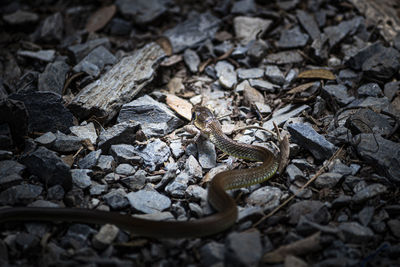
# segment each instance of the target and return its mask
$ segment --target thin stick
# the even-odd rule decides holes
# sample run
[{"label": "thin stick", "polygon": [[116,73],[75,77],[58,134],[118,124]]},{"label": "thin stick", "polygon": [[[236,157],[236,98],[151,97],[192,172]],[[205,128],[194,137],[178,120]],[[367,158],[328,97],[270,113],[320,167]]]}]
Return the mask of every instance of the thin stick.
[{"label": "thin stick", "polygon": [[285,206],[295,197],[310,184],[317,178],[322,174],[324,173],[324,169],[334,160],[336,159],[343,149],[343,146],[337,150],[328,161],[325,165],[323,165],[315,175],[313,178],[312,178],[297,191],[297,193],[289,197],[289,198],[276,208],[266,215],[265,215],[257,222],[253,225],[255,227],[261,223],[265,220],[273,215],[283,207]]}]

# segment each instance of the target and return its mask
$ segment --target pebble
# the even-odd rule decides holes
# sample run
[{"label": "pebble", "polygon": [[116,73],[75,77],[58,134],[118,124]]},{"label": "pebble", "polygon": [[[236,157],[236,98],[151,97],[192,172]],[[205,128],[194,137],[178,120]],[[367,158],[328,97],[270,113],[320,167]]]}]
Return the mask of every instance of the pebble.
[{"label": "pebble", "polygon": [[272,65],[267,65],[265,71],[265,76],[272,82],[279,85],[283,85],[285,82],[285,77],[281,70],[280,70],[278,66]]},{"label": "pebble", "polygon": [[83,139],[89,139],[92,144],[96,144],[97,136],[96,130],[93,123],[92,122],[78,126],[73,126],[69,128],[71,132],[72,133],[77,136]]},{"label": "pebble", "polygon": [[301,32],[300,27],[294,27],[294,28],[282,31],[281,36],[278,42],[277,41],[277,46],[281,48],[286,49],[301,47],[305,46],[309,38],[310,37],[306,34]]},{"label": "pebble", "polygon": [[139,191],[130,193],[126,195],[127,199],[128,199],[131,206],[135,209],[144,213],[148,214],[160,212],[167,209],[171,206],[171,200],[167,197],[161,194],[154,190],[148,190],[144,189]]},{"label": "pebble", "polygon": [[254,231],[243,232],[239,233],[235,232],[229,234],[226,240],[226,245],[225,260],[228,265],[243,266],[256,266],[260,259],[261,259],[262,253],[261,236],[259,230],[252,230]]},{"label": "pebble", "polygon": [[196,52],[190,49],[186,49],[183,55],[183,59],[185,63],[188,67],[189,69],[192,73],[196,73],[198,72],[198,68],[200,64],[200,58]]},{"label": "pebble", "polygon": [[79,188],[84,189],[90,187],[92,182],[90,176],[94,174],[93,173],[92,170],[88,169],[75,169],[71,170],[72,181],[74,185],[78,186]]},{"label": "pebble", "polygon": [[344,236],[347,242],[355,244],[361,244],[369,241],[373,238],[374,234],[370,228],[363,226],[356,222],[342,222],[338,227],[344,234]]},{"label": "pebble", "polygon": [[246,202],[251,205],[260,206],[262,207],[264,212],[267,212],[272,210],[277,207],[280,203],[280,200],[282,196],[282,191],[278,188],[269,186],[265,186],[256,190],[249,195]]},{"label": "pebble", "polygon": [[110,206],[112,209],[116,210],[125,208],[129,206],[129,202],[127,198],[128,196],[123,189],[111,189],[108,193],[103,196],[103,198],[106,204]]},{"label": "pebble", "polygon": [[233,23],[235,34],[238,39],[240,39],[242,44],[245,45],[249,43],[251,41],[256,39],[257,34],[261,34],[265,32],[269,27],[272,23],[272,21],[270,20],[253,17],[238,16],[234,18]]}]

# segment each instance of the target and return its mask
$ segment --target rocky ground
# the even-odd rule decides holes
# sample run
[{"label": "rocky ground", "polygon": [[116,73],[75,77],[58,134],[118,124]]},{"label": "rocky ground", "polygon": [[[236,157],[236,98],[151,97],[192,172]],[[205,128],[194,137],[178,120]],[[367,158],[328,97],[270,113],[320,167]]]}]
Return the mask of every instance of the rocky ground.
[{"label": "rocky ground", "polygon": [[206,184],[216,172],[233,168],[246,168],[255,165],[221,154],[208,139],[184,146],[190,135],[181,128],[191,120],[191,107],[196,104],[209,105],[221,119],[224,132],[239,142],[265,145],[276,151],[279,145],[276,136],[265,130],[274,130],[273,122],[290,134],[290,156],[285,170],[263,184],[230,191],[239,206],[239,218],[234,227],[215,236],[174,240],[157,240],[132,236],[112,225],[92,225],[72,223],[8,223],[0,226],[0,266],[199,266],[397,266],[400,250],[400,207],[399,203],[400,163],[399,125],[400,109],[400,38],[399,5],[392,1],[357,1],[292,0],[284,1],[227,0],[215,1],[140,0],[93,1],[1,1],[0,11],[0,206],[78,207],[122,212],[156,220],[190,220],[209,215],[214,212],[207,202]]}]

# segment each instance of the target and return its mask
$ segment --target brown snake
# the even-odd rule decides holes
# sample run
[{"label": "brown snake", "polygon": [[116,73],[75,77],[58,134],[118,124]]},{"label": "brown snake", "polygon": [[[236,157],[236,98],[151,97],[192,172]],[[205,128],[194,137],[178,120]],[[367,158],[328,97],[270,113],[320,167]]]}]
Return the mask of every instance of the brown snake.
[{"label": "brown snake", "polygon": [[264,147],[239,143],[232,140],[223,133],[219,122],[208,108],[196,105],[193,109],[193,122],[203,135],[207,136],[218,148],[226,153],[239,158],[263,162],[260,166],[248,169],[229,170],[217,174],[212,180],[208,188],[208,201],[218,212],[210,216],[190,221],[155,221],[138,218],[116,212],[111,212],[74,208],[21,207],[0,209],[0,223],[12,221],[62,221],[101,224],[113,224],[134,234],[140,236],[163,238],[197,237],[215,234],[227,229],[235,223],[238,212],[236,203],[224,190],[247,186],[263,182],[271,177],[277,172],[278,162],[273,153]]}]

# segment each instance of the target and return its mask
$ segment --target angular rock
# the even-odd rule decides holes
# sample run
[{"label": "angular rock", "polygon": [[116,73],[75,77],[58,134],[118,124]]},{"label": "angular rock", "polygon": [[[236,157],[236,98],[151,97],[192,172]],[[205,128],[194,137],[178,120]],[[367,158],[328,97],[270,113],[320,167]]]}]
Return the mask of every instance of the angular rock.
[{"label": "angular rock", "polygon": [[273,21],[264,19],[258,18],[239,16],[238,16],[234,18],[233,23],[235,34],[238,39],[242,41],[240,42],[244,45],[248,44],[251,41],[256,39],[257,34],[258,34],[262,35],[269,27],[272,23],[272,22]]},{"label": "angular rock", "polygon": [[361,140],[357,145],[357,151],[360,156],[367,162],[373,166],[382,174],[386,176],[391,180],[396,183],[400,182],[400,144],[389,140],[385,139],[378,135],[368,134],[362,134],[355,136],[356,140]]},{"label": "angular rock", "polygon": [[250,86],[251,86],[262,91],[270,92],[271,93],[275,91],[275,90],[280,87],[276,85],[269,82],[265,80],[259,79],[251,79],[249,80]]},{"label": "angular rock", "polygon": [[210,169],[216,166],[216,153],[214,144],[208,140],[199,140],[197,146],[199,157],[198,157],[200,165],[205,169]]},{"label": "angular rock", "polygon": [[302,27],[306,30],[308,34],[313,40],[317,39],[320,35],[321,33],[317,23],[316,22],[313,15],[308,13],[300,9],[296,11],[296,15]]},{"label": "angular rock", "polygon": [[96,166],[95,165],[96,170],[99,170],[106,173],[112,171],[112,170],[114,166],[114,159],[112,156],[108,155],[101,155],[98,160]]},{"label": "angular rock", "polygon": [[327,188],[333,188],[340,180],[343,176],[342,174],[336,173],[327,172],[322,174],[315,180],[314,184],[318,189]]},{"label": "angular rock", "polygon": [[135,139],[136,133],[140,128],[139,122],[121,122],[101,132],[98,138],[98,145],[103,151],[108,152],[110,147],[114,144],[129,143],[127,144],[134,143]]},{"label": "angular rock", "polygon": [[363,18],[361,17],[356,17],[351,20],[340,22],[337,26],[331,26],[327,27],[324,29],[324,33],[328,36],[329,40],[329,43],[330,47],[334,47],[337,44],[349,34],[354,33],[358,28],[363,20]]},{"label": "angular rock", "polygon": [[278,40],[277,45],[279,48],[288,49],[293,48],[302,47],[306,45],[309,38],[307,34],[302,33],[299,27],[294,27],[294,28],[286,30],[284,30],[281,34],[279,41]]},{"label": "angular rock", "polygon": [[93,151],[88,154],[83,158],[79,160],[78,164],[79,168],[84,169],[90,169],[97,164],[99,158],[102,152],[102,151],[100,148],[99,150]]},{"label": "angular rock", "polygon": [[110,50],[111,46],[110,42],[108,38],[100,38],[98,39],[94,39],[82,44],[78,44],[70,46],[67,48],[71,55],[75,63],[79,62],[91,51],[97,47],[102,46]]},{"label": "angular rock", "polygon": [[125,208],[129,206],[129,202],[127,198],[127,195],[123,189],[118,189],[114,190],[111,190],[110,192],[103,196],[103,198],[108,205],[114,210],[121,209]]},{"label": "angular rock", "polygon": [[280,200],[282,196],[282,191],[278,188],[269,186],[265,186],[256,190],[250,194],[246,201],[249,204],[257,206],[262,208],[264,212],[267,212],[272,210],[278,206],[280,202]]},{"label": "angular rock", "polygon": [[306,149],[310,151],[316,159],[321,160],[327,159],[333,155],[336,151],[336,147],[331,143],[326,140],[323,136],[319,134],[310,126],[306,124],[291,124],[287,127],[295,143]]},{"label": "angular rock", "polygon": [[167,5],[169,1],[149,0],[139,0],[135,1],[125,0],[117,0],[115,3],[120,11],[125,17],[133,19],[135,23],[140,24],[146,24],[151,22],[160,16],[167,11]]},{"label": "angular rock", "polygon": [[25,155],[21,158],[21,162],[26,166],[29,172],[39,177],[46,186],[61,185],[66,191],[70,189],[72,185],[72,180],[70,171],[70,167],[65,163],[62,160],[55,152],[51,151],[44,147],[39,147],[33,152],[29,154]]},{"label": "angular rock", "polygon": [[376,183],[377,184],[372,184],[367,186],[356,193],[352,198],[352,200],[356,203],[362,203],[368,200],[386,192],[387,191],[387,187],[383,185]]},{"label": "angular rock", "polygon": [[200,259],[203,266],[216,266],[219,264],[223,264],[224,260],[224,253],[225,249],[224,248],[224,244],[218,243],[214,241],[212,241],[202,246],[199,251],[201,256]]},{"label": "angular rock", "polygon": [[82,146],[83,140],[82,138],[76,136],[66,135],[58,131],[55,135],[56,139],[55,140],[51,145],[51,149],[61,153],[69,153],[78,151]]},{"label": "angular rock", "polygon": [[105,47],[101,46],[99,46],[91,51],[91,52],[76,65],[74,66],[73,71],[76,72],[80,72],[82,71],[94,77],[98,77],[103,69],[106,65],[112,65],[116,63],[117,61],[116,57],[108,51]]},{"label": "angular rock", "polygon": [[64,133],[69,133],[69,127],[73,126],[73,116],[69,110],[64,107],[61,96],[52,92],[29,92],[27,93],[10,95],[10,98],[24,102],[28,115],[28,132],[54,132],[58,130]]},{"label": "angular rock", "polygon": [[344,233],[344,236],[347,242],[355,244],[360,244],[365,243],[369,241],[373,238],[374,234],[370,228],[363,226],[356,222],[344,222],[339,225],[339,229]]},{"label": "angular rock", "polygon": [[199,45],[204,41],[209,38],[213,38],[219,27],[220,20],[216,17],[209,13],[204,13],[200,14],[196,13],[191,13],[193,14],[189,15],[187,20],[179,24],[173,28],[168,30],[164,32],[164,35],[168,37],[171,43],[173,49],[173,53],[178,53],[182,51],[187,48],[192,48]]},{"label": "angular rock", "polygon": [[25,204],[32,202],[32,200],[39,196],[42,192],[43,188],[39,186],[28,184],[25,184],[21,185],[17,185],[9,188],[5,190],[0,193],[0,204],[2,205],[6,205]]},{"label": "angular rock", "polygon": [[21,56],[39,60],[46,62],[51,62],[54,60],[55,56],[55,50],[40,50],[36,52],[23,50],[19,50],[17,53],[17,55]]},{"label": "angular rock", "polygon": [[145,95],[133,101],[122,106],[120,113],[117,119],[118,122],[122,122],[132,120],[140,124],[142,129],[144,133],[147,137],[158,137],[163,136],[171,132],[183,124],[183,121],[174,115],[174,113],[164,104],[156,101],[148,95]]},{"label": "angular rock", "polygon": [[75,185],[82,189],[88,188],[91,184],[92,183],[91,180],[90,175],[94,174],[93,173],[91,170],[85,169],[72,169],[71,172],[72,180],[74,184]]},{"label": "angular rock", "polygon": [[190,49],[186,49],[183,55],[183,58],[186,65],[188,66],[189,70],[193,73],[197,73],[200,62],[201,64],[200,58],[196,52]]},{"label": "angular rock", "polygon": [[170,207],[171,205],[171,200],[167,197],[161,194],[154,190],[148,190],[144,189],[139,191],[130,193],[126,196],[129,201],[131,206],[135,209],[144,213],[148,214],[160,212]]},{"label": "angular rock", "polygon": [[355,99],[354,97],[349,95],[348,92],[347,87],[344,85],[338,84],[340,85],[326,85],[322,87],[322,92],[327,101],[336,101],[339,105],[344,106],[350,103]]},{"label": "angular rock", "polygon": [[58,12],[50,16],[45,19],[42,25],[39,29],[39,34],[38,32],[37,40],[47,42],[57,42],[61,41],[62,37],[63,37],[64,25],[63,19],[61,13]]},{"label": "angular rock", "polygon": [[232,7],[231,9],[231,13],[234,14],[243,14],[256,13],[257,8],[255,4],[254,0],[240,0],[234,2]]},{"label": "angular rock", "polygon": [[0,161],[0,188],[4,188],[9,186],[10,185],[17,184],[22,181],[22,177],[21,176],[25,170],[26,168],[25,166],[15,161],[11,160],[2,160],[4,161]]},{"label": "angular rock", "polygon": [[117,226],[109,224],[107,224],[102,226],[97,234],[93,237],[92,242],[94,247],[98,249],[102,250],[106,248],[113,243],[115,239],[116,239],[119,232],[119,228]]},{"label": "angular rock", "polygon": [[283,85],[285,81],[285,77],[281,70],[276,66],[274,65],[268,65],[266,68],[265,72],[265,76],[271,81],[274,83],[281,85]]},{"label": "angular rock", "polygon": [[123,164],[118,165],[115,170],[115,173],[126,176],[133,175],[135,173],[136,169],[135,167],[131,165],[126,163],[121,163]]},{"label": "angular rock", "polygon": [[3,20],[7,23],[11,25],[22,26],[29,26],[30,24],[34,24],[39,20],[39,16],[35,13],[19,9],[13,13],[9,14],[3,16]]},{"label": "angular rock", "polygon": [[116,145],[112,145],[110,149],[110,151],[111,155],[115,158],[116,162],[121,163],[139,163],[140,157],[137,156],[137,150],[134,146],[126,144],[120,144]]},{"label": "angular rock", "polygon": [[267,54],[269,47],[268,43],[262,40],[254,40],[256,41],[251,41],[248,46],[248,49],[247,54],[252,62],[257,63],[261,61]]},{"label": "angular rock", "polygon": [[74,126],[70,127],[70,129],[71,133],[83,139],[88,139],[90,140],[92,144],[96,144],[97,137],[97,133],[95,128],[93,122],[90,122],[90,123],[78,126]]},{"label": "angular rock", "polygon": [[40,74],[38,84],[39,91],[49,91],[54,92],[60,95],[64,94],[63,93],[63,89],[66,76],[70,68],[68,64],[63,61],[55,61],[57,62],[47,64],[47,65],[43,73]]},{"label": "angular rock", "polygon": [[377,113],[368,108],[364,109],[358,109],[355,113],[350,115],[346,121],[345,126],[350,129],[353,136],[362,133],[369,133],[373,132],[380,135],[388,135],[392,130],[392,125],[390,124],[387,116]]},{"label": "angular rock", "polygon": [[227,250],[225,254],[226,260],[227,265],[243,266],[256,266],[261,258],[262,252],[261,238],[260,233],[256,230],[251,231],[239,233],[234,232],[228,235],[226,242]]},{"label": "angular rock", "polygon": [[392,101],[398,91],[400,91],[400,81],[393,81],[395,82],[390,82],[385,84],[384,89],[384,95],[390,100],[388,101]]},{"label": "angular rock", "polygon": [[291,50],[287,51],[284,51],[267,55],[266,60],[267,63],[270,64],[279,64],[277,65],[289,64],[293,63],[293,64],[302,62],[303,60],[303,58],[299,52]]},{"label": "angular rock", "polygon": [[262,78],[264,74],[264,70],[260,68],[253,68],[249,69],[239,69],[237,70],[237,74],[239,79],[249,79]]},{"label": "angular rock", "polygon": [[104,118],[105,121],[108,121],[114,117],[122,106],[124,104],[132,100],[139,91],[152,80],[156,69],[159,63],[164,56],[164,52],[160,46],[153,42],[138,50],[131,56],[126,57],[116,64],[98,80],[88,85],[79,92],[68,107],[82,119],[90,117],[92,115]]},{"label": "angular rock", "polygon": [[169,147],[164,142],[159,139],[155,139],[154,141],[148,143],[145,148],[137,150],[137,155],[141,156],[143,159],[145,165],[148,166],[150,171],[154,171],[158,167],[162,165],[163,163],[167,161],[171,153]]},{"label": "angular rock", "polygon": [[28,114],[23,103],[23,102],[15,100],[9,99],[0,100],[0,114],[2,114],[0,117],[0,124],[5,124],[9,127],[12,137],[14,144],[20,145],[24,143],[24,136],[26,136],[28,129]]},{"label": "angular rock", "polygon": [[296,106],[290,104],[274,112],[274,113],[271,119],[264,123],[262,127],[269,130],[273,130],[274,129],[273,122],[274,122],[279,126],[281,125],[289,119],[296,116],[302,112],[304,110],[309,109],[309,106],[305,105],[300,106],[296,107]]},{"label": "angular rock", "polygon": [[[377,83],[368,83],[359,87],[357,90],[358,95],[362,97],[368,96],[375,97],[382,96],[382,90],[380,87]],[[385,87],[386,89],[386,84]]]}]

